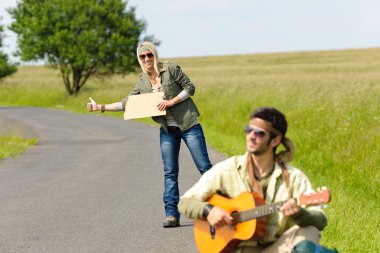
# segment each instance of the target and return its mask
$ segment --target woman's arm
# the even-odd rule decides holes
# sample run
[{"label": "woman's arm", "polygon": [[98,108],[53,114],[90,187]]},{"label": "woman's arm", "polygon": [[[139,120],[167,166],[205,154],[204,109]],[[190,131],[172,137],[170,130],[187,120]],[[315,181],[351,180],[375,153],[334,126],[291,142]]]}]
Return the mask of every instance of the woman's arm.
[{"label": "woman's arm", "polygon": [[190,97],[190,96],[185,89],[182,92],[177,95],[177,96],[170,100],[162,100],[157,106],[157,107],[160,111],[167,110],[165,109],[173,106],[185,100]]},{"label": "woman's arm", "polygon": [[178,95],[173,98],[169,100],[162,100],[157,106],[158,109],[162,111],[184,101],[194,94],[195,92],[195,86],[187,76],[182,70],[179,65],[171,63],[168,66],[168,70],[170,74],[171,77],[173,78],[177,85],[179,85],[182,89],[182,90]]},{"label": "woman's arm", "polygon": [[195,92],[195,86],[190,79],[182,70],[180,66],[176,64],[171,64],[169,65],[168,66],[168,70],[174,79],[177,84],[181,86],[182,89],[186,91],[189,95],[189,96],[193,96]]},{"label": "woman's arm", "polygon": [[121,102],[118,102],[110,104],[98,104],[90,97],[90,101],[91,102],[87,103],[87,108],[90,112],[97,111],[105,112],[106,111],[115,111],[113,112],[119,111],[123,111],[123,107]]}]

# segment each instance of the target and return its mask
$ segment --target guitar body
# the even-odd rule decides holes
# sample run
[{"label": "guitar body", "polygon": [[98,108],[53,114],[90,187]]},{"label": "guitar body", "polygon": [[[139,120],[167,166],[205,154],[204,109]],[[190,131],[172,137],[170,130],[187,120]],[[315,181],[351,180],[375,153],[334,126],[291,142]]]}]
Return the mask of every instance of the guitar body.
[{"label": "guitar body", "polygon": [[[266,223],[266,216],[277,211],[287,200],[269,204],[265,204],[264,200],[256,193],[244,192],[232,199],[215,194],[207,201],[214,206],[217,206],[229,212],[234,219],[232,225],[228,226],[224,226],[220,229],[216,230],[213,237],[212,235],[209,223],[203,219],[196,219],[194,226],[194,234],[196,245],[201,253],[228,253],[235,249],[241,240],[258,240],[264,236]],[[330,203],[330,192],[324,187],[317,192],[306,194],[301,194],[298,198],[294,198],[299,206],[305,207],[311,205],[318,205]]]},{"label": "guitar body", "polygon": [[[265,232],[265,218],[258,219],[254,219],[239,223],[234,226],[225,226],[215,231],[215,236],[213,239],[210,231],[210,226],[206,219],[196,219],[194,226],[194,233],[195,241],[199,251],[202,253],[217,253],[221,252],[224,253],[231,252],[242,240],[257,239],[261,238]],[[264,200],[256,193],[244,192],[232,199],[215,194],[208,200],[209,203],[215,206],[221,207],[231,214],[242,211],[252,209],[256,206],[264,204]]]}]

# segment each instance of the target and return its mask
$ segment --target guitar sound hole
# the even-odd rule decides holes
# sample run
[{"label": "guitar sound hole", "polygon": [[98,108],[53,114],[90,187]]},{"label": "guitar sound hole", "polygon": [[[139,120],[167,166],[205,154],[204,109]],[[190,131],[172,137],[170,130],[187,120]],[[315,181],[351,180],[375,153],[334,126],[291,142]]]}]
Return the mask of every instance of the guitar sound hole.
[{"label": "guitar sound hole", "polygon": [[233,218],[232,226],[236,226],[240,221],[239,217],[239,213],[236,211],[235,211],[231,213],[231,215]]}]

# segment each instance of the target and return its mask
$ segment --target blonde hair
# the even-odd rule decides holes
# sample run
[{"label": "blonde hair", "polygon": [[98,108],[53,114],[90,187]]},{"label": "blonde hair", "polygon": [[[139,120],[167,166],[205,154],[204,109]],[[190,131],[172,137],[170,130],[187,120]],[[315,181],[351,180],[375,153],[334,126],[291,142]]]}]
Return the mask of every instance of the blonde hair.
[{"label": "blonde hair", "polygon": [[143,72],[148,75],[149,75],[153,74],[149,72],[149,71],[142,62],[139,56],[142,52],[147,50],[151,52],[154,56],[154,69],[158,76],[160,75],[159,66],[159,58],[157,50],[154,44],[150,42],[147,41],[141,42],[137,48],[137,58]]}]

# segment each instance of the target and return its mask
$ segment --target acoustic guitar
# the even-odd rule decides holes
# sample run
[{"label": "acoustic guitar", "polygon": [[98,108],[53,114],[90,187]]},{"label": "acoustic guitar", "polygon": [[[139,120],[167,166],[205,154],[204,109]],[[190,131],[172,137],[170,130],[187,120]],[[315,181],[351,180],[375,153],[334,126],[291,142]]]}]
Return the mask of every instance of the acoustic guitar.
[{"label": "acoustic guitar", "polygon": [[[264,237],[266,221],[265,216],[280,210],[278,209],[287,201],[278,202],[271,204],[265,204],[264,200],[256,193],[244,192],[234,198],[227,198],[217,194],[212,195],[208,202],[212,205],[220,207],[226,210],[233,218],[233,225],[225,226],[217,230],[210,226],[207,220],[203,219],[196,219],[194,226],[194,235],[196,244],[200,253],[225,253],[230,252],[235,249],[241,240],[257,240]],[[314,193],[302,195],[295,199],[299,206],[304,207],[311,205],[318,205],[330,203],[330,192],[325,187]]]}]

